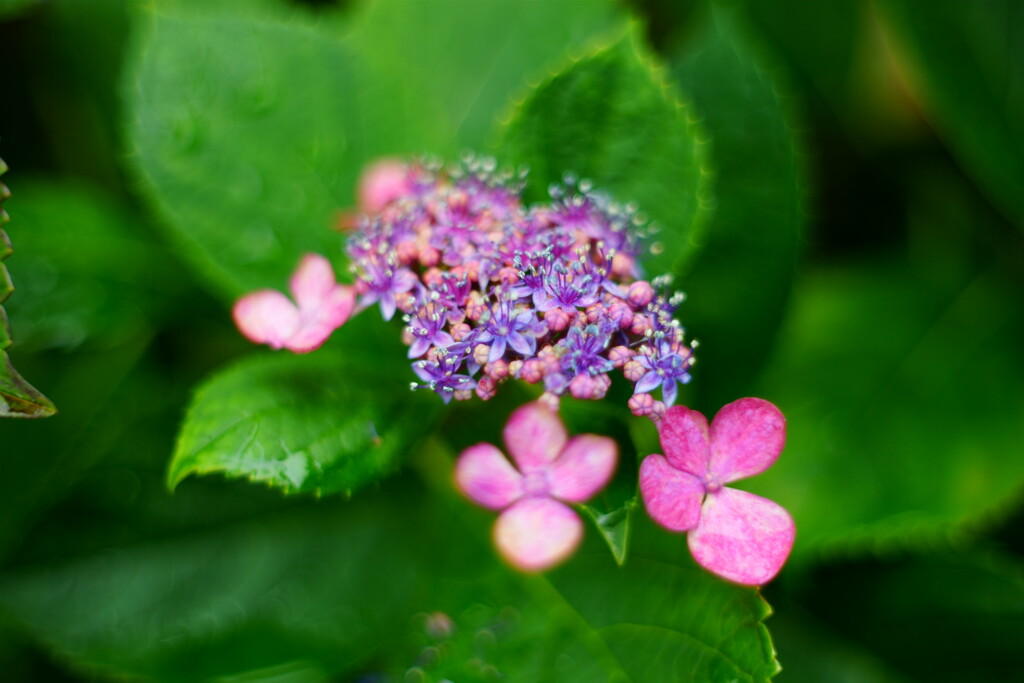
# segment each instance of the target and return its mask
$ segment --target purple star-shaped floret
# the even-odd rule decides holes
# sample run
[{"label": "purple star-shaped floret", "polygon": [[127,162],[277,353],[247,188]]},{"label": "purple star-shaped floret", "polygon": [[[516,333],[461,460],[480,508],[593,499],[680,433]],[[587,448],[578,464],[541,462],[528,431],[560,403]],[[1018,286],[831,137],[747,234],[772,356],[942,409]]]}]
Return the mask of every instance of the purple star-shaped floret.
[{"label": "purple star-shaped floret", "polygon": [[531,309],[516,309],[514,302],[505,300],[490,309],[490,316],[476,340],[480,343],[490,343],[488,362],[493,362],[502,357],[508,346],[524,357],[532,356],[536,350],[536,336],[545,330],[544,326],[538,322],[535,311]]},{"label": "purple star-shaped floret", "polygon": [[599,284],[592,273],[585,271],[577,262],[571,270],[556,262],[553,266],[549,275],[545,277],[543,290],[535,299],[535,303],[540,311],[544,312],[558,307],[567,313],[575,313],[578,309],[593,305],[599,298]]},{"label": "purple star-shaped floret", "polygon": [[613,363],[604,355],[611,336],[596,325],[589,325],[584,328],[575,326],[569,329],[567,336],[562,344],[566,350],[561,359],[562,369],[573,376],[584,374],[597,375],[610,372],[614,367]]},{"label": "purple star-shaped floret", "polygon": [[689,369],[692,364],[689,352],[680,353],[672,351],[671,344],[662,340],[650,354],[638,354],[636,358],[648,371],[637,381],[634,393],[648,393],[660,385],[662,389],[663,400],[666,405],[673,405],[677,395],[677,382],[686,383],[690,381]]},{"label": "purple star-shaped floret", "polygon": [[378,301],[384,320],[390,320],[394,315],[397,305],[395,295],[408,292],[414,288],[418,281],[415,274],[407,268],[399,267],[387,262],[383,263],[372,261],[368,261],[363,264],[363,279],[367,286],[367,291],[362,295],[361,304],[366,307]]},{"label": "purple star-shaped floret", "polygon": [[442,306],[429,300],[427,303],[418,307],[415,313],[409,320],[409,328],[414,338],[408,353],[408,358],[417,358],[422,356],[433,346],[444,348],[454,343],[454,339],[445,329],[447,322],[447,310]]},{"label": "purple star-shaped floret", "polygon": [[459,353],[441,354],[438,361],[420,360],[412,364],[413,371],[425,384],[412,384],[413,388],[428,388],[439,394],[445,403],[451,402],[455,391],[472,390],[475,386],[476,382],[468,375],[458,373],[463,361],[463,355]]}]

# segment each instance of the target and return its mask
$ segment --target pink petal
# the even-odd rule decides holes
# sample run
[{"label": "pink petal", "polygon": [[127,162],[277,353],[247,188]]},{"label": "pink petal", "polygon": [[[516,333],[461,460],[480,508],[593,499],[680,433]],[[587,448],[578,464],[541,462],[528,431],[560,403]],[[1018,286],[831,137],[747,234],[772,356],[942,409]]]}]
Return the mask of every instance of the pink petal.
[{"label": "pink petal", "polygon": [[583,434],[570,439],[561,453],[550,467],[548,474],[551,495],[568,502],[578,503],[589,499],[606,485],[614,472],[617,460],[617,445],[613,439],[606,437],[589,434]]},{"label": "pink petal", "polygon": [[504,440],[510,454],[522,472],[547,467],[564,449],[567,439],[567,433],[557,413],[537,402],[531,402],[517,409],[510,417],[503,431]]},{"label": "pink petal", "polygon": [[664,456],[655,454],[646,457],[641,465],[639,478],[641,492],[647,512],[655,522],[672,531],[682,532],[692,529],[697,525],[700,518],[702,501],[705,493],[703,483],[696,477],[672,466]]},{"label": "pink petal", "polygon": [[353,287],[339,285],[335,287],[319,308],[301,311],[301,328],[284,344],[288,349],[296,353],[306,353],[320,347],[351,315],[355,306],[356,295]]},{"label": "pink petal", "polygon": [[505,508],[520,498],[522,491],[522,476],[512,465],[500,450],[488,443],[480,443],[464,450],[459,456],[455,469],[455,481],[458,488],[472,500],[485,507],[497,510]]},{"label": "pink petal", "polygon": [[563,561],[575,550],[582,538],[583,531],[582,522],[571,508],[551,498],[536,497],[521,500],[503,512],[495,523],[494,540],[501,555],[513,566],[526,571],[543,571]]},{"label": "pink petal", "polygon": [[700,413],[681,406],[673,406],[667,410],[659,428],[661,444],[668,461],[673,467],[689,473],[703,480],[708,472],[709,449],[708,424],[706,418]]},{"label": "pink petal", "polygon": [[725,487],[708,495],[702,508],[699,524],[689,535],[689,546],[696,561],[712,572],[732,581],[747,585],[761,585],[771,580],[783,566],[791,550],[795,535],[795,524],[788,512],[776,503],[747,492]]},{"label": "pink petal", "polygon": [[233,309],[233,317],[238,328],[247,338],[257,343],[265,343],[276,349],[281,348],[299,327],[299,312],[293,303],[282,293],[274,290],[261,290],[250,294],[237,301]]},{"label": "pink petal", "polygon": [[316,254],[307,254],[302,260],[290,281],[290,287],[301,311],[319,309],[331,294],[336,285],[335,273],[329,261],[323,256]]},{"label": "pink petal", "polygon": [[373,164],[363,172],[359,181],[358,196],[359,207],[362,212],[373,213],[378,212],[391,201],[409,192],[409,172],[405,164],[392,160],[382,160]]},{"label": "pink petal", "polygon": [[757,474],[765,470],[775,462],[784,445],[786,424],[783,415],[773,404],[759,398],[743,398],[724,406],[711,422],[711,442],[710,471],[724,484]]}]

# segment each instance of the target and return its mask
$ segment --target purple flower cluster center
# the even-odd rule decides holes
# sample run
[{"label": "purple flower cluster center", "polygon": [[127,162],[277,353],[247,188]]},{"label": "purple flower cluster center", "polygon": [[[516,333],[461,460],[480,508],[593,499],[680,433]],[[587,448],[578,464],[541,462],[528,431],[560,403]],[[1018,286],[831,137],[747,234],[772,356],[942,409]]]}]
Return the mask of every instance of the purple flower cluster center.
[{"label": "purple flower cluster center", "polygon": [[[636,388],[630,406],[636,414],[655,416],[675,401],[678,384],[689,382],[694,344],[685,344],[683,327],[673,317],[683,295],[669,293],[669,277],[641,280],[638,263],[648,228],[633,206],[616,204],[609,196],[572,177],[551,188],[549,204],[525,207],[521,198],[524,176],[496,172],[493,160],[469,158],[449,172],[437,164],[408,163],[396,192],[381,206],[361,217],[347,247],[361,308],[377,303],[386,320],[401,312],[414,373],[420,379],[412,387],[434,389],[444,400],[493,397],[501,383],[513,377],[543,386],[549,397],[603,398],[610,385],[612,372],[620,371]],[[662,401],[655,401],[649,392],[661,388]]]}]

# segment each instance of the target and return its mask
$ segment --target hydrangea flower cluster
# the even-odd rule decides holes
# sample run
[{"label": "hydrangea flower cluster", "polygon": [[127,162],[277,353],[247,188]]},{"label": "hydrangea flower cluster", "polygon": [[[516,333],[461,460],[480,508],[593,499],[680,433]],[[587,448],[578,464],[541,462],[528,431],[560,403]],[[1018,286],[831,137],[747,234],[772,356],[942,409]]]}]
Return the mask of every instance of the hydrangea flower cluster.
[{"label": "hydrangea flower cluster", "polygon": [[455,485],[474,502],[500,512],[493,531],[498,552],[514,567],[541,572],[568,558],[582,540],[583,523],[571,506],[586,501],[609,483],[619,451],[613,439],[588,433],[570,438],[556,412],[561,395],[600,400],[610,387],[612,371],[619,371],[635,386],[629,409],[656,422],[665,454],[651,454],[640,464],[639,490],[650,517],[670,531],[688,532],[689,548],[699,564],[722,577],[749,586],[771,581],[788,557],[796,534],[791,516],[774,502],[723,485],[765,470],[777,459],[785,440],[785,420],[775,405],[749,397],[724,406],[710,426],[702,414],[674,404],[679,384],[689,382],[695,344],[685,344],[682,326],[673,317],[683,296],[668,294],[668,278],[641,279],[637,263],[647,226],[634,207],[619,205],[584,181],[570,177],[550,189],[551,203],[525,208],[520,200],[524,177],[496,172],[493,160],[469,158],[449,173],[434,163],[381,162],[368,169],[360,185],[360,211],[347,247],[355,285],[338,284],[329,261],[320,255],[305,255],[289,284],[295,302],[279,291],[261,290],[239,299],[233,312],[238,327],[250,340],[302,354],[316,349],[355,312],[376,304],[388,321],[401,311],[416,387],[433,389],[443,400],[493,397],[500,383],[512,377],[544,386],[543,397],[514,411],[502,434],[511,459],[490,443],[479,443],[462,452],[455,467]]},{"label": "hydrangea flower cluster", "polygon": [[[363,214],[347,246],[361,308],[377,304],[385,320],[401,312],[413,370],[419,379],[412,387],[434,389],[444,400],[494,397],[500,383],[512,377],[543,386],[549,400],[567,394],[580,399],[601,399],[610,387],[612,372],[618,370],[635,386],[630,406],[636,415],[659,415],[676,400],[678,384],[689,381],[694,345],[685,343],[683,327],[673,317],[683,295],[668,293],[669,278],[640,279],[637,261],[648,226],[634,207],[619,205],[586,181],[567,176],[564,183],[550,187],[551,203],[526,208],[522,202],[523,176],[497,172],[494,160],[469,158],[448,173],[435,163],[400,164],[390,161],[372,168],[361,186]],[[650,394],[660,388],[661,402]]]}]

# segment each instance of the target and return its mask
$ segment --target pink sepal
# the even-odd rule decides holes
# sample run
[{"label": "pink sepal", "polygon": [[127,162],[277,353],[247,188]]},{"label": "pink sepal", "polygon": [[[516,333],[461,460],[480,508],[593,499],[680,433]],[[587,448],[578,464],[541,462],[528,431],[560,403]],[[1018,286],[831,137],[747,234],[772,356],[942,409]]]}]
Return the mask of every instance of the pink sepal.
[{"label": "pink sepal", "polygon": [[572,554],[581,541],[583,532],[582,522],[573,510],[564,504],[547,497],[524,498],[501,513],[494,527],[494,540],[501,555],[512,565],[522,570],[532,572],[543,571],[563,561]]},{"label": "pink sepal", "polygon": [[355,308],[356,296],[354,287],[337,284],[330,263],[323,256],[311,254],[304,257],[290,281],[290,286],[298,306],[281,293],[273,290],[261,290],[248,295],[238,301],[233,310],[233,317],[241,332],[253,342],[267,344],[275,349],[286,348],[296,353],[304,353],[314,350],[323,344],[329,336],[351,316]]},{"label": "pink sepal", "polygon": [[374,163],[362,173],[358,188],[358,200],[360,212],[369,213],[376,213],[383,209],[390,202],[408,193],[411,189],[409,181],[409,170],[404,163],[389,159],[385,159]]},{"label": "pink sepal", "polygon": [[567,433],[557,413],[538,402],[531,402],[517,409],[510,417],[503,431],[504,440],[510,454],[522,473],[547,467],[561,452],[567,443]]},{"label": "pink sepal", "polygon": [[731,482],[763,472],[776,461],[784,446],[786,435],[785,419],[781,412],[770,402],[757,398],[742,398],[723,407],[713,419],[710,429],[710,470],[722,484]]},{"label": "pink sepal", "polygon": [[705,491],[703,483],[697,477],[673,467],[662,455],[654,454],[645,458],[641,465],[639,477],[639,485],[646,509],[653,520],[669,530],[681,532],[693,529],[701,518],[701,506]]},{"label": "pink sepal", "polygon": [[707,421],[703,414],[682,406],[673,406],[666,411],[659,427],[660,440],[666,458],[673,467],[689,473],[703,480],[707,477],[710,452],[709,445],[709,429]]},{"label": "pink sepal", "polygon": [[288,340],[298,330],[300,317],[298,310],[292,302],[281,292],[273,290],[260,290],[249,294],[237,301],[233,309],[233,318],[241,333],[255,343],[266,344],[275,349],[283,348]]},{"label": "pink sepal", "polygon": [[709,493],[701,510],[699,524],[689,535],[688,541],[690,549],[697,562],[709,570],[727,579],[746,585],[761,585],[773,579],[785,562],[792,548],[795,536],[795,525],[789,513],[776,503],[744,491],[728,488],[723,488],[714,493]]},{"label": "pink sepal", "polygon": [[485,507],[496,510],[504,509],[522,496],[522,476],[512,465],[500,450],[491,444],[481,443],[465,449],[457,461],[455,469],[455,479],[458,488],[474,501]]},{"label": "pink sepal", "polygon": [[592,497],[608,483],[614,471],[617,460],[617,445],[613,439],[606,437],[589,434],[582,434],[569,439],[564,449],[551,466],[548,475],[551,495],[567,502],[580,503]]}]

